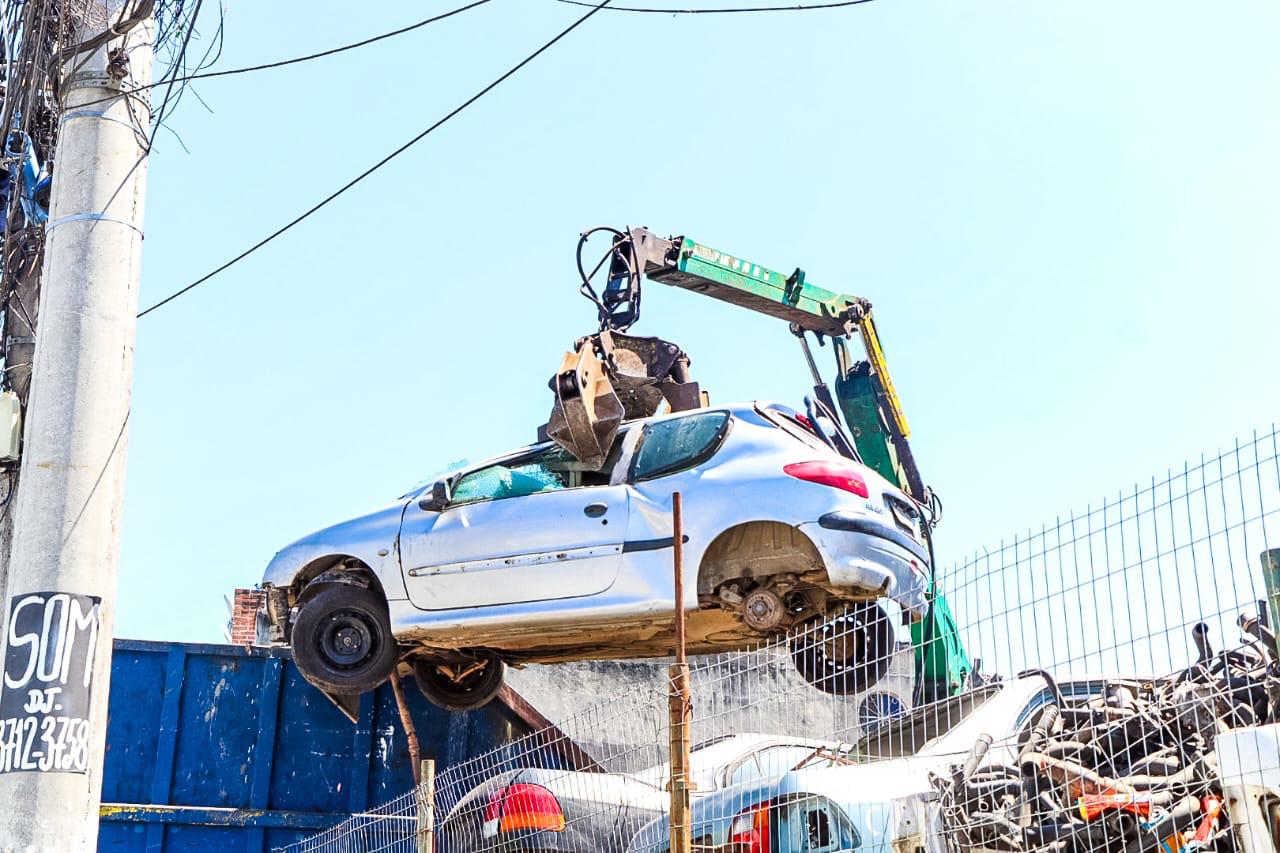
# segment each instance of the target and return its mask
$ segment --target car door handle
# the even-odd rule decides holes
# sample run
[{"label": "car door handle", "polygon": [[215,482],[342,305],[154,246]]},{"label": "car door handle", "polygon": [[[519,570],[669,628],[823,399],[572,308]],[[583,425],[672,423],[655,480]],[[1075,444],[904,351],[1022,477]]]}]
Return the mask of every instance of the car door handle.
[{"label": "car door handle", "polygon": [[586,506],[583,511],[586,516],[593,518],[597,518],[604,515],[607,512],[608,506],[605,502],[594,502]]}]

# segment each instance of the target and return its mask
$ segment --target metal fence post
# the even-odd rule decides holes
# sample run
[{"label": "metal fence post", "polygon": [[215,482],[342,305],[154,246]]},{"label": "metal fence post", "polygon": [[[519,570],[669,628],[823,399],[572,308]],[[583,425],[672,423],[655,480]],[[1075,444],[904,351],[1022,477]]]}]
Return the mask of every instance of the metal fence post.
[{"label": "metal fence post", "polygon": [[689,670],[686,653],[683,564],[682,495],[677,491],[673,496],[673,531],[675,622],[675,662],[669,669],[669,741],[671,774],[670,785],[670,853],[692,853],[692,838],[690,820],[690,796],[689,773],[691,744],[690,727],[692,706],[691,702]]},{"label": "metal fence post", "polygon": [[425,759],[420,762],[419,769],[420,782],[417,789],[417,822],[416,849],[417,853],[434,853],[435,846],[434,837],[435,811],[434,807],[435,791],[435,762],[431,759]]}]

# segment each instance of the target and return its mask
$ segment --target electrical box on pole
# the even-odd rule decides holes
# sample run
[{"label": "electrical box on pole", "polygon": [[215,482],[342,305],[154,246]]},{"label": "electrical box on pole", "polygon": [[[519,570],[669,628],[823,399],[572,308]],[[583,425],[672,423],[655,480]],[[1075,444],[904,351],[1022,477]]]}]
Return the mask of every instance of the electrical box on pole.
[{"label": "electrical box on pole", "polygon": [[22,423],[21,403],[17,394],[11,391],[0,392],[0,463],[10,463],[18,460],[20,451]]}]

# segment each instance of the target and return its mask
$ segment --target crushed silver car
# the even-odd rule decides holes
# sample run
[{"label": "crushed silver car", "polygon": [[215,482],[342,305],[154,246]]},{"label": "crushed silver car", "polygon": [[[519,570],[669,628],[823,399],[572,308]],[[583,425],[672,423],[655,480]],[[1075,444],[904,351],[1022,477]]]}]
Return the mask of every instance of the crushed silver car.
[{"label": "crushed silver car", "polygon": [[625,423],[603,464],[590,468],[551,442],[534,445],[449,474],[372,513],[316,532],[282,549],[269,564],[263,580],[273,640],[290,642],[298,667],[313,684],[333,694],[352,695],[375,688],[402,659],[412,664],[419,688],[434,703],[453,709],[479,707],[500,689],[505,665],[580,659],[671,655],[674,612],[672,495],[683,495],[688,651],[694,654],[738,649],[802,623],[842,616],[841,640],[795,647],[792,656],[800,673],[815,687],[840,695],[864,690],[882,677],[893,652],[894,629],[883,599],[896,601],[892,611],[908,620],[924,619],[929,562],[921,507],[869,468],[835,453],[808,418],[780,405],[737,403]]}]

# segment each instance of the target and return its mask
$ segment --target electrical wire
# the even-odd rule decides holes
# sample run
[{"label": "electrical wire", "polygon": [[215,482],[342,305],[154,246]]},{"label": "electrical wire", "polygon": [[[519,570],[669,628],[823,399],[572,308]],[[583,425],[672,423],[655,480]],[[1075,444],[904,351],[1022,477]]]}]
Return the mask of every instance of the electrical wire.
[{"label": "electrical wire", "polygon": [[[611,6],[607,11],[667,14],[675,15],[688,14],[719,14],[767,12],[807,11],[847,7],[872,2],[872,0],[840,0],[840,2],[832,2],[801,4],[765,6],[708,8],[663,8]],[[557,0],[561,3],[578,6],[591,6],[584,0]]]},{"label": "electrical wire", "polygon": [[[319,59],[362,47],[416,30],[428,25],[454,16],[492,1],[490,0],[475,0],[475,1],[449,11],[430,17],[409,25],[348,44],[315,53],[284,60],[256,65],[218,71],[201,72],[178,79],[179,81],[228,76],[266,70]],[[585,6],[593,6],[588,2]]]},{"label": "electrical wire", "polygon": [[[195,0],[194,7],[191,12],[181,41],[169,70],[158,83],[166,86],[162,101],[151,122],[152,126],[149,130],[141,125],[134,112],[132,99],[125,97],[125,104],[139,136],[140,153],[133,164],[103,205],[100,214],[105,214],[117,197],[125,188],[137,170],[149,157],[154,147],[155,139],[166,117],[176,106],[186,85],[179,86],[175,98],[175,85],[179,83],[178,70],[185,66],[187,52],[196,30],[195,23],[199,16],[204,0]],[[127,50],[127,34],[126,41],[120,50]]]},{"label": "electrical wire", "polygon": [[[630,235],[610,226],[597,226],[581,233],[576,252],[576,260],[580,281],[579,291],[597,307],[600,331],[611,330],[624,331],[639,320],[641,289],[638,258]],[[603,296],[598,294],[591,281],[606,262],[610,262],[610,275],[616,265],[627,269],[626,284],[611,293],[607,284]],[[583,251],[592,236],[602,232],[611,235],[610,247],[588,274],[583,264]],[[616,309],[622,303],[627,303],[626,309],[619,314]]]},{"label": "electrical wire", "polygon": [[[378,34],[358,41],[306,55],[260,64],[216,71],[198,71],[192,74],[172,78],[173,82],[187,82],[195,80],[224,77],[274,69],[327,57],[363,47],[419,29],[428,25],[457,15],[493,1],[491,0],[476,0],[467,4],[394,30]],[[130,95],[164,85],[167,81],[163,79],[149,84],[122,91],[119,95]],[[87,106],[113,99],[118,96],[86,102],[80,106]],[[586,3],[588,7],[594,4]]]},{"label": "electrical wire", "polygon": [[[136,29],[153,14],[157,22],[156,50],[158,63],[163,49],[181,37],[177,66],[166,71],[166,76],[187,72],[183,59],[191,35],[184,25],[194,23],[194,14],[184,14],[190,0],[126,0],[117,11],[100,22],[88,16],[88,8],[67,0],[3,0],[0,10],[0,33],[4,77],[0,105],[0,168],[4,167],[7,193],[0,239],[0,331],[4,340],[0,389],[16,391],[25,407],[30,356],[24,353],[15,363],[12,344],[28,345],[37,333],[38,275],[44,240],[44,223],[37,216],[29,218],[24,195],[33,191],[22,174],[28,163],[35,163],[41,194],[47,191],[48,171],[52,168],[63,106],[59,84],[85,66],[100,46],[122,36],[121,45],[113,61],[126,62]],[[147,130],[134,113],[134,99],[127,101],[141,146],[150,148]],[[76,28],[91,28],[98,32],[84,41],[73,44]],[[37,207],[48,208],[48,196],[34,198]],[[169,89],[165,107],[182,92]]]},{"label": "electrical wire", "polygon": [[608,5],[613,0],[603,0],[582,16],[497,78],[435,122],[295,218],[215,269],[143,310],[137,316],[141,318],[189,292],[265,246],[326,206],[455,117],[522,69]]},{"label": "electrical wire", "polygon": [[126,18],[122,7],[120,19],[103,31],[88,39],[75,45],[63,48],[61,52],[62,59],[66,59],[84,52],[94,50],[113,39],[121,36],[126,32],[141,24],[149,18],[154,10],[156,0],[140,0]]}]

